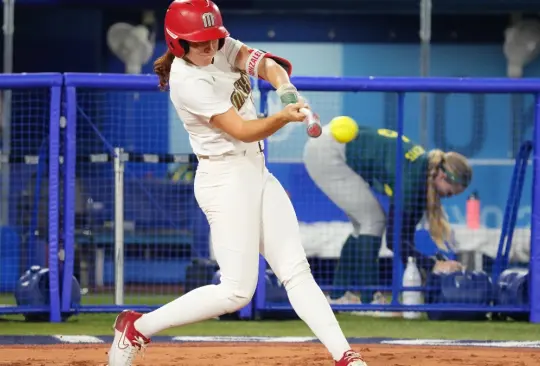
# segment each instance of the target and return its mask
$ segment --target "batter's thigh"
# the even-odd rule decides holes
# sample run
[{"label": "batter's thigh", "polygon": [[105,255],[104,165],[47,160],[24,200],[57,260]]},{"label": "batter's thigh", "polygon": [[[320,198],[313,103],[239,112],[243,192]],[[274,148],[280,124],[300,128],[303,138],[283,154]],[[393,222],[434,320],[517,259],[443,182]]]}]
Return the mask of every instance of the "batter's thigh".
[{"label": "batter's thigh", "polygon": [[246,158],[239,158],[235,160],[215,161],[200,161],[195,180],[195,196],[210,225],[213,252],[221,273],[221,283],[232,291],[236,296],[244,298],[253,296],[257,282],[259,244],[260,238],[260,215],[262,184],[262,176],[260,170]]},{"label": "batter's thigh", "polygon": [[309,271],[309,265],[307,261],[305,252],[301,242],[300,231],[296,215],[290,199],[279,181],[271,174],[267,172],[267,179],[264,186],[262,201],[262,233],[261,238],[260,251],[278,278],[286,288],[292,278],[303,272]]},{"label": "batter's thigh", "polygon": [[386,218],[384,212],[367,183],[346,164],[345,157],[344,145],[331,141],[331,137],[323,133],[319,139],[310,139],[304,148],[304,163],[307,171],[314,183],[324,192],[326,196],[348,215],[354,227],[355,235],[383,236]]}]

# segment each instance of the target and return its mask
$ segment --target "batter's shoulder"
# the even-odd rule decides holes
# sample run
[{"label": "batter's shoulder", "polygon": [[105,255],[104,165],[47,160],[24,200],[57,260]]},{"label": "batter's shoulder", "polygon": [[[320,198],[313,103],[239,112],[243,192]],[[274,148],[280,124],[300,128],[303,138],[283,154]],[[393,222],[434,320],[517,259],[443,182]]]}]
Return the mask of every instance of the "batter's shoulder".
[{"label": "batter's shoulder", "polygon": [[170,88],[170,98],[179,105],[190,106],[194,106],[206,103],[218,102],[218,97],[215,86],[215,80],[211,74],[194,73],[182,78],[171,79],[169,82]]},{"label": "batter's shoulder", "polygon": [[170,79],[171,82],[185,85],[198,83],[201,81],[208,83],[213,83],[215,81],[211,74],[206,70],[194,65],[188,63],[184,60],[177,58],[173,61],[173,64],[171,68]]},{"label": "batter's shoulder", "polygon": [[215,78],[211,74],[207,73],[185,73],[182,75],[176,75],[176,77],[171,76],[169,83],[172,89],[177,89],[179,94],[188,94],[190,95],[197,94],[200,92],[208,92],[209,89],[213,89],[216,82]]}]

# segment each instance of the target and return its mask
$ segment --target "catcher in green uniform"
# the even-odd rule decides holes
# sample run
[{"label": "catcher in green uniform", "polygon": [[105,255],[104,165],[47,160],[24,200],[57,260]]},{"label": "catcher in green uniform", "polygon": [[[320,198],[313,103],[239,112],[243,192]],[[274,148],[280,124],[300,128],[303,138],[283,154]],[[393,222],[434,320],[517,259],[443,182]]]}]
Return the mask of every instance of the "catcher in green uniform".
[{"label": "catcher in green uniform", "polygon": [[[394,243],[394,231],[393,227],[394,209],[391,198],[388,217],[373,192],[392,198],[395,192],[397,137],[396,131],[358,126],[358,132],[355,138],[347,143],[339,143],[331,134],[331,124],[324,126],[322,135],[316,139],[309,139],[304,149],[304,162],[308,173],[318,187],[339,207],[347,214],[352,223],[353,231],[344,244],[334,276],[333,285],[337,287],[358,286],[378,286],[378,259],[384,232],[388,248],[392,250]],[[430,235],[441,252],[448,252],[447,244],[450,238],[451,230],[441,204],[441,198],[461,194],[471,182],[472,170],[466,158],[459,153],[434,150],[427,152],[420,146],[403,136],[402,150],[403,154],[401,256],[404,264],[411,255],[421,271],[449,272],[461,269],[461,263],[452,260],[442,261],[424,255],[415,248],[414,237],[417,225],[425,215],[428,221]],[[335,290],[330,295],[329,302],[342,304],[357,303],[384,303],[384,299],[378,291],[360,291],[361,298],[349,291]]]}]

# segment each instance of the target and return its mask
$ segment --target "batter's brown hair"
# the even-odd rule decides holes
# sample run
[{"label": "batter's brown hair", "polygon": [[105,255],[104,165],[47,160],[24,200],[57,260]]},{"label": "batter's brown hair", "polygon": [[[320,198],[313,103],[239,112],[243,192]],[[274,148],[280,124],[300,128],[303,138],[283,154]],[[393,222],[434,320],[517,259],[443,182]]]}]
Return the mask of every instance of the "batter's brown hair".
[{"label": "batter's brown hair", "polygon": [[427,209],[426,207],[430,234],[437,246],[442,250],[447,250],[444,242],[450,240],[451,230],[449,223],[442,206],[440,197],[435,188],[434,181],[444,163],[444,169],[449,173],[465,182],[470,182],[472,175],[472,169],[468,162],[466,157],[456,152],[448,152],[446,153],[436,148],[428,153],[428,172]]},{"label": "batter's brown hair", "polygon": [[164,54],[155,60],[153,66],[154,73],[159,77],[159,86],[160,90],[165,91],[168,86],[171,68],[173,62],[175,57],[168,49]]}]

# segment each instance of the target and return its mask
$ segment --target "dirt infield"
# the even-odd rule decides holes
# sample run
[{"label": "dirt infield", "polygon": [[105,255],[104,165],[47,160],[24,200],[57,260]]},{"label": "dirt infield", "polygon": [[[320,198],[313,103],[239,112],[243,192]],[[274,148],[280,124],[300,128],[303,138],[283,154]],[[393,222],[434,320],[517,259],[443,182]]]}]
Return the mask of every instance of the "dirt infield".
[{"label": "dirt infield", "polygon": [[[136,360],[135,365],[164,366],[196,365],[251,366],[289,366],[320,365],[333,366],[332,362],[325,350],[320,344],[226,343],[211,344],[207,343],[186,343],[182,344],[155,344],[149,347],[144,357]],[[354,349],[363,353],[370,366],[527,366],[540,365],[540,353],[538,349],[510,348],[426,347],[385,345],[356,345]],[[21,366],[105,366],[108,345],[55,345],[53,346],[1,346],[0,365]]]}]

